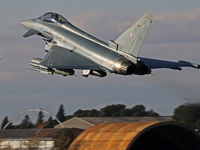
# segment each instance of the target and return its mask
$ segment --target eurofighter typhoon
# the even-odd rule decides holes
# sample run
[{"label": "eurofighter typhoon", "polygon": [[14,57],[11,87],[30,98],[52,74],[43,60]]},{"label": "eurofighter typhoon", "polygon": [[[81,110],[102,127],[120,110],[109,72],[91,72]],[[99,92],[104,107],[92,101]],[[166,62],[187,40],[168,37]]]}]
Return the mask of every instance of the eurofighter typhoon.
[{"label": "eurofighter typhoon", "polygon": [[96,38],[81,30],[73,25],[67,20],[62,16],[56,13],[49,12],[35,19],[32,19],[21,22],[21,23],[28,31],[22,36],[26,38],[35,34],[44,37],[46,55],[43,59],[37,58],[32,59],[30,65],[29,69],[37,71],[48,74],[59,74],[65,76],[72,75],[76,74],[75,73],[74,69],[82,69],[82,76],[88,77],[90,75],[101,77],[105,77],[108,72],[123,75],[142,75],[151,74],[152,69],[166,68],[178,70],[181,70],[181,67],[191,67],[199,69],[200,65],[185,61],[181,61],[175,62],[138,57],[140,50],[147,33],[148,29],[153,18],[151,14],[144,14],[141,18],[114,41],[111,40],[107,43],[104,42]]}]

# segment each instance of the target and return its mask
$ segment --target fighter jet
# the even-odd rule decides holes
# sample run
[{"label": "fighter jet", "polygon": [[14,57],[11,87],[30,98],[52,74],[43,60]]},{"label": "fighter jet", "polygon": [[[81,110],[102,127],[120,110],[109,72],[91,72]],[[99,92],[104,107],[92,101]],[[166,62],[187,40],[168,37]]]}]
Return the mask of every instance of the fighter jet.
[{"label": "fighter jet", "polygon": [[140,51],[148,30],[153,18],[151,14],[145,13],[142,17],[115,40],[111,40],[107,43],[102,41],[72,25],[69,21],[62,16],[53,12],[49,12],[35,19],[29,19],[20,23],[29,31],[22,36],[26,38],[33,35],[38,35],[42,37],[45,42],[45,52],[47,52],[46,56],[43,59],[39,58],[32,58],[29,69],[37,71],[48,74],[59,74],[64,76],[73,75],[75,74],[75,69],[82,69],[82,76],[87,77],[90,75],[101,77],[105,77],[107,74],[107,72],[113,73],[121,75],[147,75],[152,73],[152,69],[166,68],[178,70],[181,70],[181,67],[191,67],[199,69],[200,65],[185,61],[171,62],[173,61],[158,60],[149,58],[137,57]]}]

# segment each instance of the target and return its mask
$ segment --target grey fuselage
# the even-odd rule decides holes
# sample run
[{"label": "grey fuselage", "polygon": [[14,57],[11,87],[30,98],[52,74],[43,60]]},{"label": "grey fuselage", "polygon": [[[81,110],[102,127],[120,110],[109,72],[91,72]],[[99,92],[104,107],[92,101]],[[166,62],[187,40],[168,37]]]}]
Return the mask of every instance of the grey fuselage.
[{"label": "grey fuselage", "polygon": [[65,76],[70,75],[74,75],[74,69],[82,69],[82,76],[88,77],[89,74],[101,77],[105,77],[107,71],[113,73],[124,75],[130,75],[134,74],[139,75],[145,75],[151,73],[151,69],[168,68],[172,69],[181,70],[181,67],[193,67],[199,69],[200,65],[185,61],[171,62],[173,61],[166,61],[148,58],[138,57],[140,51],[148,30],[153,18],[153,16],[147,13],[145,14],[136,22],[122,34],[114,41],[110,40],[108,44],[90,35],[74,26],[63,17],[57,13],[49,12],[41,16],[36,19],[31,19],[20,22],[28,30],[23,36],[25,38],[36,34],[45,37],[45,51],[48,52],[43,59],[39,58],[32,58],[29,69],[49,74],[59,74]]},{"label": "grey fuselage", "polygon": [[84,57],[91,60],[95,63],[99,65],[103,70],[108,70],[109,72],[113,72],[120,73],[116,68],[116,64],[117,60],[122,59],[124,60],[125,58],[110,48],[107,43],[104,42],[86,33],[72,25],[73,24],[67,23],[63,24],[53,23],[44,22],[37,19],[33,19],[29,27],[38,31],[45,37],[52,40],[51,44],[52,43],[56,43],[56,45],[62,47],[67,49],[65,50],[71,50],[74,52],[78,53]]}]

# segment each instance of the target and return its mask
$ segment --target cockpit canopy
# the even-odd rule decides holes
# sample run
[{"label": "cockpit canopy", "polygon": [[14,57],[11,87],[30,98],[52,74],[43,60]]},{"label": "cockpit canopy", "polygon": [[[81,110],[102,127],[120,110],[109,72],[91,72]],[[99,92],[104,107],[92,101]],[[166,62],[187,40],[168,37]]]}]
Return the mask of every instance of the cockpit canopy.
[{"label": "cockpit canopy", "polygon": [[62,24],[67,23],[69,23],[65,18],[60,15],[56,13],[50,12],[49,12],[45,14],[37,18],[37,19],[45,22],[56,23]]}]

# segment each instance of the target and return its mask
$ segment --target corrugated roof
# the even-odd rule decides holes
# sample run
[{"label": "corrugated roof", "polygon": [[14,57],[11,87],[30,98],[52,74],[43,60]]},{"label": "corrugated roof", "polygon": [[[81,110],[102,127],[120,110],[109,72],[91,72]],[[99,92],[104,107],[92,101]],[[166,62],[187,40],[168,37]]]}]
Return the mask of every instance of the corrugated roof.
[{"label": "corrugated roof", "polygon": [[0,130],[0,134],[1,138],[6,139],[6,138],[10,139],[17,138],[30,138],[34,137],[45,138],[54,138],[54,136],[61,130],[59,129],[53,129],[55,128],[51,129],[50,128],[48,129],[10,129]]},{"label": "corrugated roof", "polygon": [[148,149],[159,150],[180,149],[189,150],[189,149],[196,150],[200,150],[200,138],[198,134],[194,132],[194,130],[185,125],[172,122],[124,122],[120,123],[109,123],[99,124],[91,127],[86,130],[79,135],[72,143],[69,148],[71,150],[89,150],[87,149],[94,150],[144,150]]},{"label": "corrugated roof", "polygon": [[[54,129],[56,128],[45,128],[43,129],[10,129],[0,130],[0,135],[2,139],[20,139],[37,137],[42,139],[46,138],[45,139],[49,138],[47,139],[52,139],[56,138],[57,133],[61,130],[60,128]],[[69,129],[71,130],[75,137],[77,136],[85,130],[82,129],[73,128]]]},{"label": "corrugated roof", "polygon": [[99,150],[126,150],[135,136],[141,131],[149,126],[150,126],[157,123],[158,122],[137,122],[133,123],[127,122],[125,123],[106,123],[97,125],[90,128],[81,133],[78,137],[74,140],[69,149],[74,150],[84,150],[88,149]]},{"label": "corrugated roof", "polygon": [[[105,123],[110,123],[127,122],[162,122],[171,121],[172,119],[172,117],[167,116],[165,117],[74,117],[62,123],[64,124],[66,128],[75,128],[86,129],[95,125]],[[59,123],[58,125],[54,126],[54,128],[63,128]]]},{"label": "corrugated roof", "polygon": [[76,117],[78,118],[93,124],[95,125],[105,123],[110,123],[125,122],[155,122],[170,121],[172,120],[172,117],[167,116],[165,117]]}]

